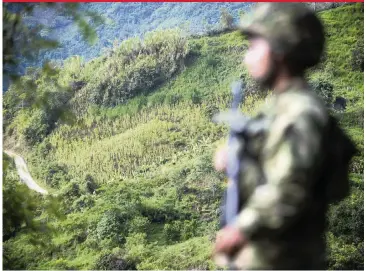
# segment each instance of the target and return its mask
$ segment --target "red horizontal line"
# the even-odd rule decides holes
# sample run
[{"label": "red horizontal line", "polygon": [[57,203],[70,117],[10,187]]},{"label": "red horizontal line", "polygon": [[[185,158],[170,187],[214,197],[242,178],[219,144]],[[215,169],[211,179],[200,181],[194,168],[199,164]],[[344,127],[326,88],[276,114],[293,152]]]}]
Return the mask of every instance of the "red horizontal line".
[{"label": "red horizontal line", "polygon": [[[131,1],[109,1],[95,0],[87,1],[83,0],[79,1],[71,0],[60,0],[62,1],[52,0],[41,1],[39,0],[3,0],[3,2],[21,3],[28,2],[309,2],[307,1],[302,1],[284,0],[270,1],[266,0],[254,1],[232,0],[225,1],[209,0],[194,1],[186,0],[174,1],[176,0],[167,0],[163,1],[157,0],[149,0],[141,1],[143,0]],[[364,2],[364,0],[337,0],[333,1],[327,0],[320,0],[312,2]]]}]

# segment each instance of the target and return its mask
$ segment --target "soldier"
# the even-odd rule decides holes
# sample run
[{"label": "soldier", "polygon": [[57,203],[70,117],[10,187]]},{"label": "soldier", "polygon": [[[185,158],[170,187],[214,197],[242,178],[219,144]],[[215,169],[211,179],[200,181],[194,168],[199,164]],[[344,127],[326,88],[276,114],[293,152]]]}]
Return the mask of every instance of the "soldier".
[{"label": "soldier", "polygon": [[[244,58],[244,62],[250,75],[265,89],[273,89],[273,98],[260,113],[248,123],[249,128],[256,123],[266,123],[266,128],[246,135],[245,147],[240,151],[257,162],[249,165],[242,165],[239,180],[240,208],[234,224],[225,226],[217,235],[215,247],[216,255],[226,255],[226,258],[216,258],[219,265],[242,269],[325,269],[325,249],[326,211],[329,203],[342,199],[349,193],[348,164],[355,151],[354,147],[330,115],[321,100],[310,90],[304,77],[305,71],[319,62],[324,46],[324,32],[322,24],[315,14],[301,3],[262,3],[257,6],[253,14],[248,14],[241,25],[241,30],[249,41],[249,47]],[[227,156],[226,149],[221,149],[216,153],[215,164],[217,170],[224,170]]]}]

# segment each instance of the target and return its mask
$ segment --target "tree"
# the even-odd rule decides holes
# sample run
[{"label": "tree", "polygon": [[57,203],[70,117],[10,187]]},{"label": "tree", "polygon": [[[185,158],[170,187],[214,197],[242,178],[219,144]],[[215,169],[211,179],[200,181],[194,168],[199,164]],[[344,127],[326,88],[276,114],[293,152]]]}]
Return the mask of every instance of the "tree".
[{"label": "tree", "polygon": [[232,29],[233,27],[234,20],[233,16],[229,13],[227,9],[223,8],[221,10],[220,20],[221,24],[222,25],[224,29]]}]

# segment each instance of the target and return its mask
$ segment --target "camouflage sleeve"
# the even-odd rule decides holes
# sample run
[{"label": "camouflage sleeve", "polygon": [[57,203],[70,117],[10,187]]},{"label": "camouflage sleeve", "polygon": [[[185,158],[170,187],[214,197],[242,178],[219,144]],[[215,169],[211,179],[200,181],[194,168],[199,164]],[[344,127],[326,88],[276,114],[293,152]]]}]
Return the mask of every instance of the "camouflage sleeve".
[{"label": "camouflage sleeve", "polygon": [[265,144],[262,156],[261,163],[265,180],[264,184],[257,187],[245,206],[237,217],[236,226],[240,228],[247,238],[250,239],[257,235],[268,234],[275,234],[286,229],[302,211],[307,199],[311,197],[311,187],[315,178],[312,175],[316,166],[319,162],[322,136],[325,123],[325,119],[321,116],[307,112],[291,117],[286,114],[277,118],[272,125]]}]

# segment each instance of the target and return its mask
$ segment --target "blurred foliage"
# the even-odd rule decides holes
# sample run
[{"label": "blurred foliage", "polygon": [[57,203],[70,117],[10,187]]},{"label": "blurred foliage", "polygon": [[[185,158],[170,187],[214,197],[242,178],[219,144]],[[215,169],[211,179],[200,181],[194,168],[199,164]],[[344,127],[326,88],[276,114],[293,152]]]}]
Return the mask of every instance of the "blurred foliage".
[{"label": "blurred foliage", "polygon": [[3,153],[4,156],[3,181],[4,179],[3,188],[3,240],[6,241],[17,234],[24,225],[35,230],[37,226],[34,223],[33,218],[39,204],[39,199],[34,192],[30,191],[26,186],[19,184],[13,163],[10,157]]},{"label": "blurred foliage", "polygon": [[[20,182],[15,167],[14,163],[9,156],[3,153],[3,189],[2,193],[3,197],[3,262],[4,269],[24,269],[29,266],[26,262],[31,255],[37,254],[36,250],[47,250],[51,245],[51,238],[57,230],[47,222],[50,219],[62,220],[64,217],[57,197],[48,196],[48,197],[39,195]],[[25,260],[20,260],[22,252],[14,248],[12,240],[18,237],[23,238],[28,244],[23,250],[30,250],[30,254],[28,254]]]},{"label": "blurred foliage", "polygon": [[29,145],[33,145],[42,141],[57,125],[57,121],[68,121],[69,123],[73,120],[73,116],[70,112],[66,110],[68,106],[67,104],[73,93],[68,85],[61,81],[65,74],[56,67],[53,67],[46,71],[38,69],[32,70],[26,75],[21,77],[11,85],[9,90],[5,93],[3,102],[4,126],[9,128],[8,132],[20,140],[24,140]]},{"label": "blurred foliage", "polygon": [[54,16],[65,16],[75,23],[78,27],[80,32],[85,40],[92,44],[96,42],[97,38],[96,32],[93,27],[100,25],[103,21],[102,17],[95,12],[81,9],[79,3],[3,3],[3,68],[4,66],[3,76],[9,78],[13,81],[19,77],[19,63],[25,59],[29,61],[35,60],[40,51],[53,49],[59,47],[59,41],[42,35],[43,32],[48,30],[48,25],[38,22],[31,24],[24,23],[24,19],[33,15],[41,13],[41,11],[50,13]]}]

